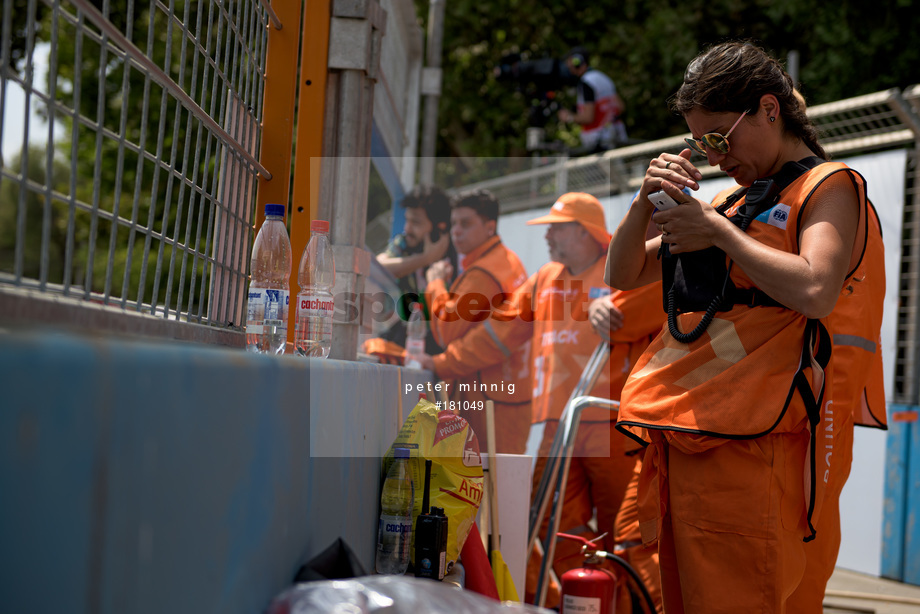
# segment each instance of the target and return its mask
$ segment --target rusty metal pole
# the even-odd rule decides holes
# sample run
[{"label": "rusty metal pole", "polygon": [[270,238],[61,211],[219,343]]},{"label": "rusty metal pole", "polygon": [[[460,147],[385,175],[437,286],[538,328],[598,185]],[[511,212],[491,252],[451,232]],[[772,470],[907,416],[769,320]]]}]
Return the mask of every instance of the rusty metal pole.
[{"label": "rusty metal pole", "polygon": [[426,48],[426,65],[423,69],[421,91],[425,101],[420,151],[419,178],[421,184],[432,185],[434,181],[436,142],[437,137],[438,109],[441,91],[442,75],[441,62],[445,5],[445,0],[430,0]]},{"label": "rusty metal pole", "polygon": [[336,261],[336,313],[330,357],[348,360],[356,359],[362,312],[361,296],[370,266],[370,254],[364,249],[373,110],[374,88],[378,75],[382,37],[385,32],[387,14],[375,0],[333,0],[328,65],[330,75],[326,109],[326,130],[320,192],[319,218],[332,220],[330,232]]}]

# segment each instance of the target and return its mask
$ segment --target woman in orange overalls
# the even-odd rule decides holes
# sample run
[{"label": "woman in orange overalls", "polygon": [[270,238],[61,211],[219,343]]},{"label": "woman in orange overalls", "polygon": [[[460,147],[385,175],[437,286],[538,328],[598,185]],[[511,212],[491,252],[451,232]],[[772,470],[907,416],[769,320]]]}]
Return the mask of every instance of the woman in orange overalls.
[{"label": "woman in orange overalls", "polygon": [[[864,253],[868,212],[863,178],[843,164],[827,164],[815,130],[795,96],[792,80],[777,62],[751,43],[724,43],[698,56],[688,67],[683,84],[671,104],[685,119],[693,136],[679,156],[665,153],[652,160],[638,195],[610,243],[606,282],[617,288],[632,288],[662,277],[662,263],[672,262],[676,306],[668,328],[649,345],[624,387],[617,427],[647,445],[639,483],[639,520],[645,542],[658,538],[664,606],[667,614],[691,613],[784,612],[804,573],[807,542],[814,538],[823,492],[825,469],[820,463],[834,434],[826,435],[833,364],[826,319]],[[700,173],[690,158],[693,149],[747,190],[721,194],[710,204],[688,196],[681,189],[699,190]],[[657,212],[648,195],[663,190],[679,205]],[[645,230],[650,218],[662,232],[661,240],[645,241]],[[695,271],[705,269],[715,281],[696,285]],[[702,265],[696,252],[707,249],[710,258]]]}]

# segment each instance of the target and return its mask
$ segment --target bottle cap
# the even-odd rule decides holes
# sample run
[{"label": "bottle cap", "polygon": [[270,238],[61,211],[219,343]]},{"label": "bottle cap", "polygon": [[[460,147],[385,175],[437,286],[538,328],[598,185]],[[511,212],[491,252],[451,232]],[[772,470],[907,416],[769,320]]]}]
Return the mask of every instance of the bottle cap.
[{"label": "bottle cap", "polygon": [[311,231],[316,232],[329,233],[329,222],[322,220],[313,220],[311,223]]},{"label": "bottle cap", "polygon": [[279,216],[283,217],[285,215],[286,209],[285,205],[279,204],[265,204],[265,216]]},{"label": "bottle cap", "polygon": [[398,448],[394,448],[394,458],[398,459],[402,458],[406,458],[406,459],[410,458],[410,450],[407,448],[396,447]]}]

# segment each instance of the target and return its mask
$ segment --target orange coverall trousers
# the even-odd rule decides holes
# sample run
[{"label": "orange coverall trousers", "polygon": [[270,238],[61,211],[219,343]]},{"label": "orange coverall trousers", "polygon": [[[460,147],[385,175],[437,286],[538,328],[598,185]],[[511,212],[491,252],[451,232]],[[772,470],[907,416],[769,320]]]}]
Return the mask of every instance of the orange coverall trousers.
[{"label": "orange coverall trousers", "polygon": [[[658,613],[662,614],[663,610],[659,566],[658,543],[654,540],[649,543],[643,543],[641,536],[638,511],[638,494],[639,478],[642,466],[641,457],[644,452],[640,451],[635,455],[636,461],[632,478],[629,483],[620,509],[616,517],[615,543],[623,550],[620,556],[634,568],[654,601]],[[629,607],[628,603],[624,604],[620,601],[618,607]]]},{"label": "orange coverall trousers", "polygon": [[823,602],[826,586],[835,568],[841,539],[841,531],[839,501],[842,490],[850,473],[853,456],[854,423],[851,412],[845,412],[842,424],[835,429],[834,453],[831,458],[831,466],[820,516],[817,520],[815,540],[805,544],[806,566],[803,578],[787,604],[787,614],[809,614],[823,611]]},{"label": "orange coverall trousers", "polygon": [[749,440],[731,440],[702,452],[689,454],[660,437],[646,449],[639,485],[640,524],[645,542],[658,538],[663,601],[666,614],[764,612],[779,614],[791,611],[786,605],[804,575],[807,526],[805,513],[804,472],[809,433],[805,432],[772,434]]}]

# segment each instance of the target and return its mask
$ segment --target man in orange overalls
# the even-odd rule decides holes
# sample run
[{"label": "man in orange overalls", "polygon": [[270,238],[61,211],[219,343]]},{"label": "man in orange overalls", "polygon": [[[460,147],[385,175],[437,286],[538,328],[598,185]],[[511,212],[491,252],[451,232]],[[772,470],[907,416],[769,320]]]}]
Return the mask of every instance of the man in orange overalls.
[{"label": "man in orange overalls", "polygon": [[[431,310],[431,328],[435,341],[443,347],[466,336],[488,317],[492,308],[505,304],[512,292],[526,280],[526,272],[518,256],[502,243],[496,231],[500,203],[485,189],[458,196],[451,204],[451,240],[458,253],[459,274],[448,289],[446,285],[453,276],[453,267],[447,259],[432,263],[426,274],[428,283],[425,294]],[[496,450],[501,453],[524,453],[531,417],[527,345],[516,350],[507,361],[487,366],[458,380],[448,387],[451,392],[451,407],[460,410],[480,439],[485,442],[486,426],[484,404],[487,399],[495,403]]]},{"label": "man in orange overalls", "polygon": [[[534,424],[545,427],[533,481],[538,484],[562,412],[594,349],[602,339],[594,330],[588,314],[589,301],[608,296],[615,314],[609,334],[611,352],[607,370],[603,369],[590,395],[616,400],[632,366],[652,337],[660,331],[663,320],[659,283],[627,292],[612,290],[603,282],[606,247],[609,241],[603,208],[595,197],[582,193],[568,193],[559,198],[548,215],[527,222],[548,225],[546,236],[552,261],[529,278],[515,293],[508,309],[494,310],[490,319],[462,339],[450,344],[444,353],[422,362],[441,377],[467,376],[485,365],[499,363],[528,340],[532,342],[531,376]],[[604,548],[613,551],[614,521],[636,461],[623,451],[627,439],[613,429],[616,414],[601,408],[588,408],[583,412],[572,458],[560,524],[560,532],[580,534],[592,540],[605,532]],[[558,575],[581,565],[577,544],[561,541],[557,547],[554,568]],[[532,603],[536,564],[529,566],[526,600]],[[596,512],[597,532],[587,525]],[[546,604],[553,607],[559,595],[549,595]]]}]

